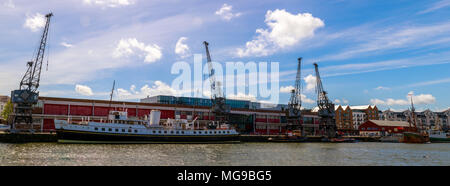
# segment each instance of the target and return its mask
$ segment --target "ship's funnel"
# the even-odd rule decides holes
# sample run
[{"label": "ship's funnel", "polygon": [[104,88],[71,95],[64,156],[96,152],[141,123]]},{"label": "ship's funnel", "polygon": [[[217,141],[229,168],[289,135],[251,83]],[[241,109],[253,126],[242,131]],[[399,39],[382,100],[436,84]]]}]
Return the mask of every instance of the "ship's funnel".
[{"label": "ship's funnel", "polygon": [[150,125],[159,125],[160,121],[161,112],[158,110],[152,110],[150,114]]}]

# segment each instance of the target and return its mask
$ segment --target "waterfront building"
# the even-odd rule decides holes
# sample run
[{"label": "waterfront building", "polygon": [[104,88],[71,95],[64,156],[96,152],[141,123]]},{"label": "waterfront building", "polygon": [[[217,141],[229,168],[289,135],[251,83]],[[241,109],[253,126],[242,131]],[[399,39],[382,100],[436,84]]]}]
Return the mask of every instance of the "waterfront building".
[{"label": "waterfront building", "polygon": [[[449,121],[450,117],[450,108],[445,110],[441,111],[434,112],[428,109],[427,109],[423,111],[416,112],[416,124],[419,126],[423,126],[427,128],[440,129],[448,129],[450,125]],[[389,110],[384,111],[383,114],[383,118],[384,120],[393,121],[404,121],[408,122],[411,121],[412,115],[411,111],[409,110],[399,111],[401,112]]]},{"label": "waterfront building", "polygon": [[404,133],[402,132],[407,131],[410,129],[410,125],[408,122],[402,121],[398,121],[378,120],[368,120],[359,126],[359,134],[365,136],[384,136],[397,133]]},{"label": "waterfront building", "polygon": [[[38,104],[34,106],[33,115],[34,119],[33,128],[37,131],[54,131],[54,119],[69,120],[77,121],[86,120],[96,121],[105,120],[110,109],[119,110],[127,110],[129,118],[143,119],[149,114],[151,110],[161,110],[161,121],[163,122],[169,118],[174,119],[185,119],[190,120],[197,118],[201,125],[206,125],[207,122],[214,119],[214,114],[210,112],[210,106],[206,106],[208,103],[203,102],[204,105],[196,104],[188,100],[183,100],[185,104],[180,104],[180,102],[170,102],[171,98],[164,100],[168,103],[129,102],[123,101],[112,101],[109,108],[110,101],[106,100],[80,99],[67,98],[45,97],[39,97]],[[280,110],[260,109],[253,109],[243,108],[236,104],[231,108],[230,123],[234,124],[238,131],[243,134],[255,133],[262,134],[276,134],[285,133],[285,127],[287,124],[285,112]],[[305,111],[303,118],[303,122],[307,125],[314,126],[318,126],[318,117],[316,113]],[[17,124],[17,128],[26,127]]]},{"label": "waterfront building", "polygon": [[336,125],[338,130],[352,130],[354,129],[353,124],[353,113],[349,106],[344,106],[338,105],[336,106],[335,107],[335,117]]},{"label": "waterfront building", "polygon": [[[179,105],[202,106],[206,106],[211,107],[212,104],[211,99],[195,97],[181,97],[162,95],[154,96],[151,97],[147,96],[146,98],[140,99],[140,102],[145,103],[153,103]],[[226,103],[232,107],[230,108],[245,109],[253,109],[276,110],[281,111],[285,108],[287,108],[287,104],[271,104],[267,103],[253,102],[248,100],[226,99]]]},{"label": "waterfront building", "polygon": [[[341,132],[348,133],[357,131],[357,130],[361,124],[369,120],[378,120],[380,117],[380,112],[376,106],[369,105],[353,106],[348,106],[336,105],[335,108],[335,112],[336,116],[335,117],[337,129],[341,131]],[[313,110],[317,111],[317,107]],[[382,116],[382,111],[381,114]]]}]

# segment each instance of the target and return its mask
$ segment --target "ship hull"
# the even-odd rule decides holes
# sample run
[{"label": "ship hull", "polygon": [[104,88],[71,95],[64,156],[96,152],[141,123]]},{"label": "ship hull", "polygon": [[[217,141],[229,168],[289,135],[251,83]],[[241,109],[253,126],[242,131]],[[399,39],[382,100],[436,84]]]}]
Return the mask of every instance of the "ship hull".
[{"label": "ship hull", "polygon": [[450,143],[450,138],[442,138],[434,137],[430,137],[430,141],[434,143],[440,143],[438,142],[446,143]]},{"label": "ship hull", "polygon": [[407,132],[403,133],[403,138],[401,142],[406,143],[425,143],[430,142],[430,140],[428,136],[425,136],[418,133],[412,132]]},{"label": "ship hull", "polygon": [[229,135],[204,135],[200,136],[190,135],[183,136],[169,135],[157,135],[135,134],[123,134],[107,133],[97,132],[77,131],[73,130],[57,129],[57,138],[59,143],[239,143],[239,135],[235,134]]}]

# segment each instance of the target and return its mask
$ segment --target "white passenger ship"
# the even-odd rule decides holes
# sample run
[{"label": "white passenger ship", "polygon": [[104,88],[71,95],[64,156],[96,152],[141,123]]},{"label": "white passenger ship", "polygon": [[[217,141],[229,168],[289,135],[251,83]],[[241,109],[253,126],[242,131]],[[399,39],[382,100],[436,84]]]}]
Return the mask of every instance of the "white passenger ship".
[{"label": "white passenger ship", "polygon": [[57,134],[58,142],[63,143],[212,143],[235,142],[239,142],[239,133],[228,124],[217,125],[213,122],[206,127],[200,127],[198,122],[195,118],[192,122],[182,119],[169,119],[162,125],[160,125],[160,111],[156,110],[152,110],[150,116],[143,120],[138,120],[128,119],[126,111],[110,111],[109,115],[107,120],[98,122],[91,121],[87,118],[79,122],[72,122],[68,120],[59,120],[55,119],[55,126]]}]

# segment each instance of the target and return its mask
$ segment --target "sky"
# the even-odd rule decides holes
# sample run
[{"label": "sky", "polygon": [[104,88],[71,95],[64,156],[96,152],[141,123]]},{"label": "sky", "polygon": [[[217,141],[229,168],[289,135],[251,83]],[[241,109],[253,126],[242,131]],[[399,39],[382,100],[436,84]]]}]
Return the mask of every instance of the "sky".
[{"label": "sky", "polygon": [[[283,1],[253,0],[240,1],[176,0],[67,0],[63,1],[53,0],[32,1],[18,0],[0,0],[0,70],[0,95],[9,95],[11,91],[19,87],[19,83],[26,70],[26,62],[32,59],[45,23],[44,15],[50,12],[54,14],[50,25],[48,43],[39,90],[41,96],[95,99],[109,99],[113,81],[116,81],[115,100],[137,101],[141,98],[162,94],[178,94],[171,85],[179,74],[171,74],[171,66],[181,60],[193,65],[194,54],[202,54],[206,64],[203,42],[208,40],[213,61],[221,63],[231,62],[279,62],[279,103],[287,105],[296,75],[297,58],[302,56],[302,102],[304,108],[312,108],[316,104],[314,63],[318,63],[323,86],[333,103],[344,105],[376,105],[380,109],[404,110],[409,108],[410,104],[408,95],[412,95],[417,111],[428,109],[440,111],[450,107],[450,0],[433,0],[425,1],[403,0],[388,1],[378,0],[287,0]],[[226,97],[264,102],[264,98],[259,95],[252,95],[247,92],[236,92]]]}]

